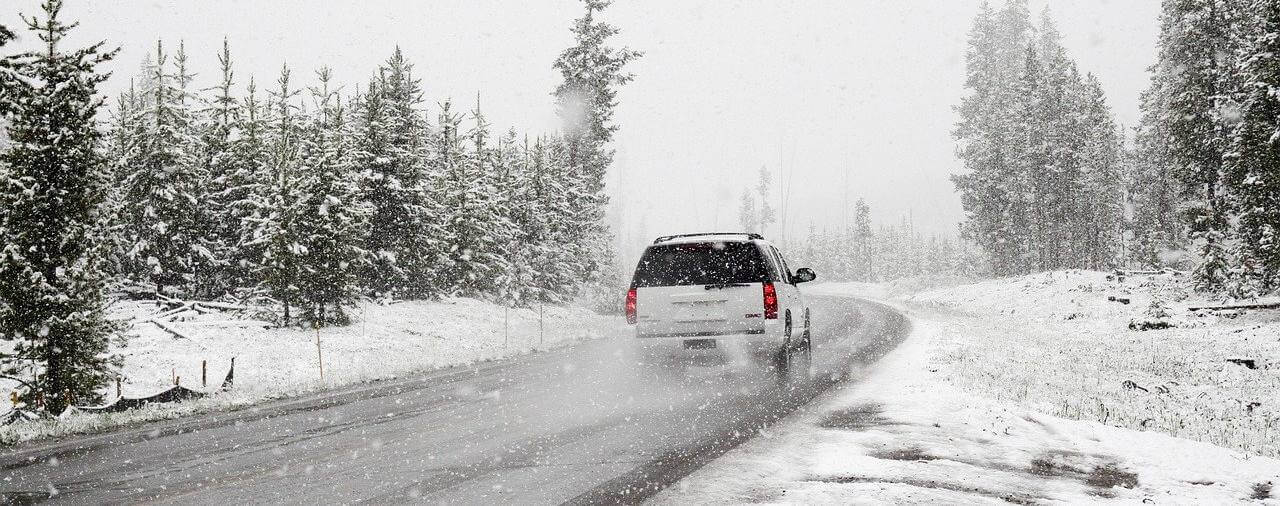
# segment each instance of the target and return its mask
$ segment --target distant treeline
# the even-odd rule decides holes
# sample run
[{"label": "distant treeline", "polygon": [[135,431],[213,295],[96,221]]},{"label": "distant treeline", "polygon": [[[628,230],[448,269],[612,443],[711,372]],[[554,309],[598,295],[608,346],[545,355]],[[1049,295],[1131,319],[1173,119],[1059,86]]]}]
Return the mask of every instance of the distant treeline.
[{"label": "distant treeline", "polygon": [[926,236],[915,230],[912,223],[905,219],[897,224],[873,226],[870,206],[860,199],[855,204],[853,225],[835,230],[818,230],[811,225],[806,237],[790,249],[796,263],[793,268],[801,266],[812,267],[823,280],[834,281],[882,282],[922,275],[943,275],[976,276],[984,273],[979,254],[968,247],[967,243],[951,237],[932,234]]}]

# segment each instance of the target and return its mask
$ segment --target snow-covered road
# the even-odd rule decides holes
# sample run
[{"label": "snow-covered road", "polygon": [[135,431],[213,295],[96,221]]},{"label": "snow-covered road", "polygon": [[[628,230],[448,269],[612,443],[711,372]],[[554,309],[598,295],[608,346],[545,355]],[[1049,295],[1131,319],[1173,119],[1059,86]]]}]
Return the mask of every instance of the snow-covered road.
[{"label": "snow-covered road", "polygon": [[575,347],[471,367],[452,368],[425,375],[358,386],[232,412],[143,425],[118,432],[48,443],[20,445],[0,454],[0,496],[5,502],[46,499],[78,503],[160,501],[181,503],[412,501],[460,503],[509,502],[533,503],[638,501],[669,485],[752,436],[894,348],[908,333],[907,319],[886,306],[841,296],[816,300],[814,353],[810,374],[795,374],[783,382],[756,364],[706,364],[660,367],[635,365],[625,335],[587,342]]}]

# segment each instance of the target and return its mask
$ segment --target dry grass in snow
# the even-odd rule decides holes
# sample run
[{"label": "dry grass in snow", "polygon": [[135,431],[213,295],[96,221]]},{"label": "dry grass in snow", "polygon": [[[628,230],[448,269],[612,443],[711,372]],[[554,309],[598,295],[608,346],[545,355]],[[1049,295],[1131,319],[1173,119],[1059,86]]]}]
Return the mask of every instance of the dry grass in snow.
[{"label": "dry grass in snow", "polygon": [[[946,382],[985,397],[1009,401],[1047,414],[1134,429],[1153,431],[1270,456],[1280,456],[1280,309],[1233,312],[1190,312],[1186,308],[1224,302],[1194,295],[1184,277],[1172,274],[1116,276],[1098,272],[1066,271],[986,281],[923,292],[903,299],[924,319],[941,323],[931,367]],[[1160,329],[1137,331],[1144,322],[1158,322]],[[1128,299],[1128,305],[1112,299]]]}]

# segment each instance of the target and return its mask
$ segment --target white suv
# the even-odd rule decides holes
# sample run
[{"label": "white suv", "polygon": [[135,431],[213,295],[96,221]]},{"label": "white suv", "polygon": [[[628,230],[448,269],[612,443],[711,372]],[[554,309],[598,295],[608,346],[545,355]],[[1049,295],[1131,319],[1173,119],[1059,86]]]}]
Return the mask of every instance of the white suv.
[{"label": "white suv", "polygon": [[768,353],[785,365],[788,350],[806,348],[810,345],[810,311],[797,285],[817,278],[812,269],[802,268],[792,273],[776,247],[757,234],[739,233],[709,233],[660,237],[645,250],[637,266],[626,299],[627,322],[636,326],[636,338],[645,348],[666,347],[675,349],[742,348]]}]

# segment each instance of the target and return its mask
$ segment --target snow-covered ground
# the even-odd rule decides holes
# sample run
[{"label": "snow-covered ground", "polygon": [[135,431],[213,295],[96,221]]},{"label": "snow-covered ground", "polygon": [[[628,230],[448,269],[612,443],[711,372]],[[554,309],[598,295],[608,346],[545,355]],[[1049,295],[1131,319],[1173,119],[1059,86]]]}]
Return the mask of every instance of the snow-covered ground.
[{"label": "snow-covered ground", "polygon": [[[1230,317],[1188,313],[1186,307],[1208,302],[1190,294],[1180,276],[1129,276],[1122,280],[1101,273],[1072,271],[987,281],[912,294],[896,285],[826,284],[811,291],[888,297],[913,320],[912,336],[852,386],[831,394],[761,437],[725,455],[656,498],[657,503],[708,503],[768,502],[844,504],[866,502],[1091,502],[1109,498],[1130,502],[1204,504],[1280,496],[1279,430],[1280,317],[1263,310]],[[1130,321],[1148,321],[1152,299],[1165,301],[1166,321],[1176,327],[1146,331],[1129,330]],[[1230,358],[1254,359],[1255,370],[1226,360]],[[1107,298],[1129,298],[1128,305]]]},{"label": "snow-covered ground", "polygon": [[[0,442],[9,443],[46,436],[91,431],[137,421],[176,417],[198,412],[252,404],[263,400],[378,379],[385,379],[442,367],[486,361],[570,344],[586,339],[615,335],[626,325],[619,316],[603,316],[579,307],[549,306],[529,309],[511,309],[474,299],[459,298],[436,302],[407,301],[386,305],[366,303],[352,310],[353,324],[319,330],[320,349],[318,354],[316,330],[268,328],[263,322],[235,318],[223,312],[185,312],[165,324],[190,339],[178,337],[145,320],[160,311],[152,304],[128,302],[113,307],[113,317],[135,321],[125,345],[116,349],[124,358],[121,389],[124,397],[144,397],[171,387],[176,379],[182,386],[210,392],[220,385],[235,357],[234,388],[207,398],[113,414],[68,414],[58,421],[27,422],[0,427]],[[201,383],[202,360],[207,364],[207,386]],[[318,365],[323,358],[323,381]]]},{"label": "snow-covered ground", "polygon": [[[1171,274],[1127,276],[1123,279],[1099,272],[1065,271],[990,281],[925,292],[904,298],[925,317],[947,323],[934,360],[945,381],[976,393],[1054,415],[1164,433],[1280,458],[1280,309],[1223,313],[1191,312],[1188,308],[1221,303],[1192,293],[1185,277]],[[1172,327],[1140,331],[1129,328],[1146,324]],[[1111,299],[1129,299],[1128,305]]]}]

